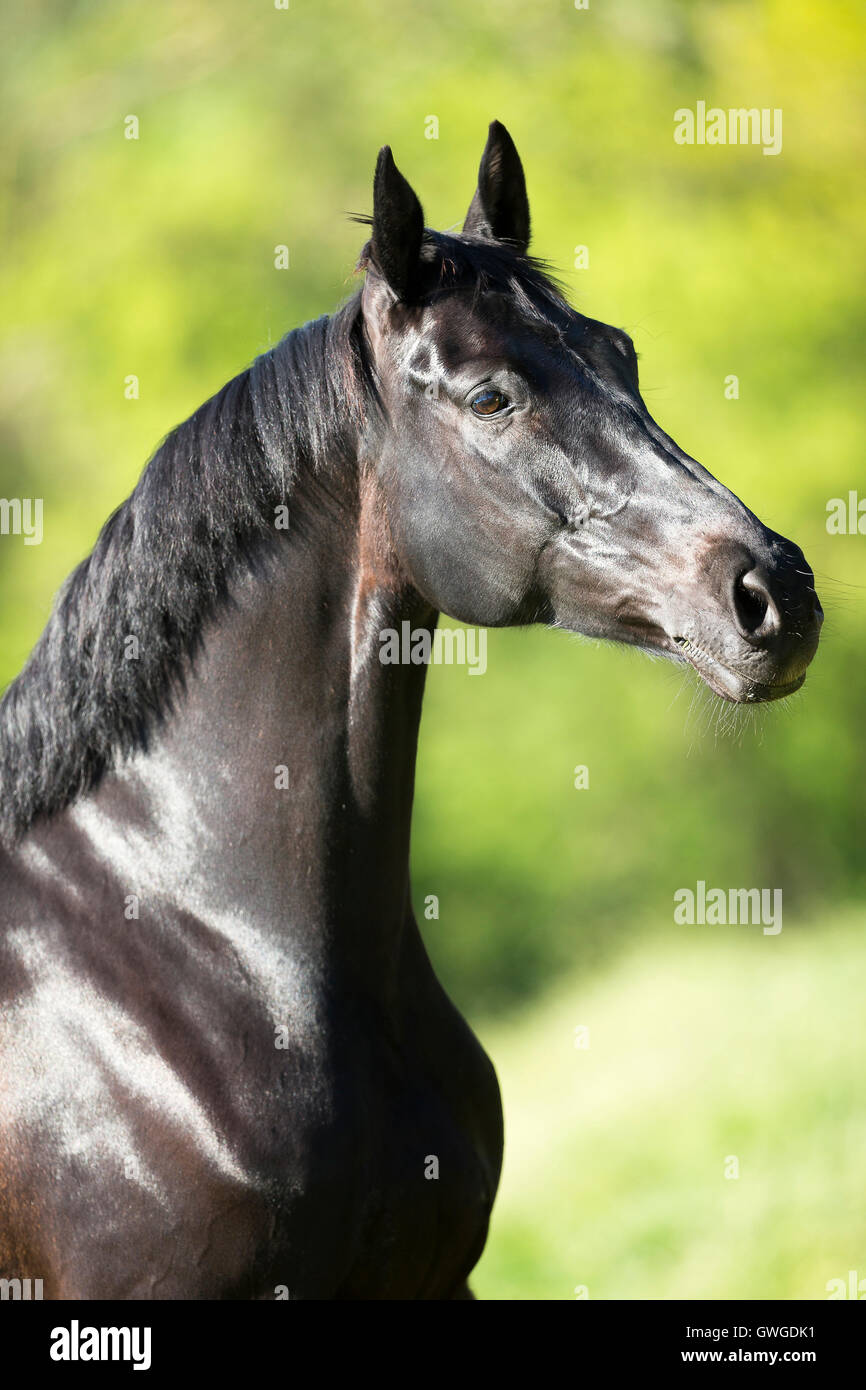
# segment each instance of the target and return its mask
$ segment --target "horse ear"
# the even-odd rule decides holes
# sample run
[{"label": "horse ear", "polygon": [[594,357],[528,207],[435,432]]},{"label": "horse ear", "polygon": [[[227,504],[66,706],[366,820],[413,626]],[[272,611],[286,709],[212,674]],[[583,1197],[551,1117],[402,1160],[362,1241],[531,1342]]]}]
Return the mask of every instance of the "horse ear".
[{"label": "horse ear", "polygon": [[511,243],[523,254],[527,249],[530,238],[530,215],[523,168],[515,146],[506,128],[495,119],[490,125],[488,137],[479,168],[478,186],[469,208],[463,229],[467,235]]},{"label": "horse ear", "polygon": [[421,244],[424,230],[423,209],[412,188],[397,168],[389,146],[385,146],[379,151],[374,180],[374,206],[371,243],[372,258],[391,288],[401,300],[411,303],[418,283]]}]

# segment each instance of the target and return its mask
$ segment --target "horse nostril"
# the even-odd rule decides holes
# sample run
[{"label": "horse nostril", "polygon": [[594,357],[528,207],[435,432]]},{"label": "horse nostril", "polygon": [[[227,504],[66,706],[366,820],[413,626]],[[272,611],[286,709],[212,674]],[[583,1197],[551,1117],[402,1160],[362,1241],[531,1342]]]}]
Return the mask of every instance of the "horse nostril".
[{"label": "horse nostril", "polygon": [[766,583],[757,570],[753,569],[739,577],[734,583],[732,597],[734,613],[740,632],[746,637],[751,638],[767,636],[777,631],[779,627],[779,616]]}]

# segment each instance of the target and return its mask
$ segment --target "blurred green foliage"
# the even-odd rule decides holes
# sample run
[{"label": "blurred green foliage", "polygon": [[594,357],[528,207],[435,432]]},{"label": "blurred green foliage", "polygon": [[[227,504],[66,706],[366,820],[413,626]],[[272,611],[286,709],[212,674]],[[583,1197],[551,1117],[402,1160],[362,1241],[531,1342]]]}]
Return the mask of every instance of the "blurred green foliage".
[{"label": "blurred green foliage", "polygon": [[[570,1248],[594,1250],[609,1206],[646,1199],[645,1216],[625,1219],[608,1251],[622,1277],[598,1275],[609,1296],[743,1294],[745,1254],[677,1262],[684,1169],[710,1134],[713,1160],[797,1112],[801,1061],[809,1074],[801,1136],[835,1229],[833,1156],[818,1154],[815,1136],[836,1125],[842,1146],[863,1138],[849,1036],[836,1032],[836,986],[856,1016],[853,980],[865,952],[848,909],[864,892],[864,536],[828,536],[826,500],[866,486],[862,463],[864,167],[863,7],[845,0],[823,7],[806,0],[593,0],[585,12],[567,0],[291,1],[289,10],[225,0],[98,4],[35,2],[6,15],[0,57],[4,323],[0,340],[0,495],[45,498],[44,545],[0,541],[0,686],[15,676],[45,620],[53,594],[163,435],[258,352],[347,295],[361,236],[345,213],[369,210],[375,150],[388,141],[436,227],[460,225],[490,118],[508,124],[527,167],[536,252],[556,265],[581,310],[630,330],[640,352],[644,396],[660,423],[769,524],[803,545],[827,611],[824,641],[802,695],[720,729],[717,709],[675,668],[545,631],[491,632],[485,678],[451,667],[431,670],[421,745],[412,866],[419,919],[428,893],[440,897],[440,920],[423,923],[431,953],[454,998],[476,1023],[496,1016],[493,1050],[544,1060],[562,990],[593,980],[619,1043],[600,1075],[627,1095],[629,1068],[669,1067],[678,1025],[693,1063],[675,1074],[681,1111],[623,1103],[601,1149],[610,1170],[603,1184],[581,1174],[596,1133],[588,1101],[557,1093],[543,1116],[530,1076],[509,1110],[510,1157],[532,1148],[534,1167],[506,1186],[481,1286],[492,1296],[564,1296],[582,1278]],[[781,938],[697,937],[657,958],[652,943],[670,931],[673,889],[696,882],[783,887],[786,922],[801,926],[792,982],[815,978],[804,1017],[785,1032]],[[745,999],[760,1014],[758,978],[776,994],[761,1035],[772,1044],[775,1110],[749,1099],[725,1129],[726,1051],[715,1036]],[[708,105],[782,108],[784,139],[778,158],[751,146],[683,147],[673,143],[673,112],[704,99]],[[764,1210],[765,1257],[749,1288],[803,1297],[823,1275],[770,1268],[821,1245],[824,1207],[814,1207],[804,1246],[773,1245],[776,1193]],[[709,1247],[729,1211],[694,1201]],[[780,1056],[773,1020],[796,1044],[797,1068]],[[835,1074],[833,1101],[822,1099],[817,1058]],[[274,246],[290,246],[290,270],[274,269]],[[574,790],[574,765],[589,766],[590,789]],[[123,398],[128,374],[140,377],[140,400]],[[139,117],[140,139],[123,138],[127,115]],[[727,375],[739,376],[739,400],[725,399]],[[578,245],[589,247],[589,268],[573,269]],[[581,1147],[572,1132],[578,1114],[588,1121]],[[862,1241],[835,1262],[866,1258]],[[554,1257],[559,1221],[574,1219]],[[849,925],[837,955],[838,917]],[[572,1193],[565,1217],[555,1194]]]}]

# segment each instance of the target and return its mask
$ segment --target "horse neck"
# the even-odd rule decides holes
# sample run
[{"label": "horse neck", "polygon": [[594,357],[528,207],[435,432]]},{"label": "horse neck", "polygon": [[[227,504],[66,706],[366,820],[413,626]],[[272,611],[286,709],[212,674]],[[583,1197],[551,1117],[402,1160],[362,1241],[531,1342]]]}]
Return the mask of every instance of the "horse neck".
[{"label": "horse neck", "polygon": [[[398,576],[391,565],[374,487],[326,473],[299,477],[291,505],[291,533],[266,571],[246,574],[234,586],[232,604],[209,630],[182,699],[147,753],[136,757],[95,794],[101,815],[118,815],[134,828],[141,815],[146,828],[138,849],[165,877],[167,864],[175,864],[181,905],[207,917],[209,908],[294,937],[296,949],[327,950],[330,960],[379,974],[389,969],[409,913],[409,839],[416,748],[426,666],[382,664],[380,632],[406,621],[433,629],[437,617]],[[125,799],[131,795],[138,805],[133,816]],[[95,841],[106,827],[93,826]]]}]

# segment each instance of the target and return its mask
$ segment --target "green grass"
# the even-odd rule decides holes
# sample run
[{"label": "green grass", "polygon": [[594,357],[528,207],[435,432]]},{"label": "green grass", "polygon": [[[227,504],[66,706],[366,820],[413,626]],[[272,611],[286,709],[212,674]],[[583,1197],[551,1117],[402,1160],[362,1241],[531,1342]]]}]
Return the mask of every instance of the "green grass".
[{"label": "green grass", "polygon": [[[506,1116],[506,1159],[488,1248],[472,1282],[479,1299],[571,1299],[582,1284],[591,1299],[823,1299],[828,1281],[856,1269],[866,1279],[866,1205],[863,1200],[866,1107],[863,1103],[863,1057],[866,1052],[864,913],[851,912],[818,933],[786,925],[778,937],[763,937],[755,927],[683,927],[646,943],[591,980],[570,979],[513,1026],[480,1030],[500,1076]],[[575,1026],[589,1026],[589,1048],[574,1048]],[[738,1158],[739,1178],[725,1178],[726,1160]]]}]

